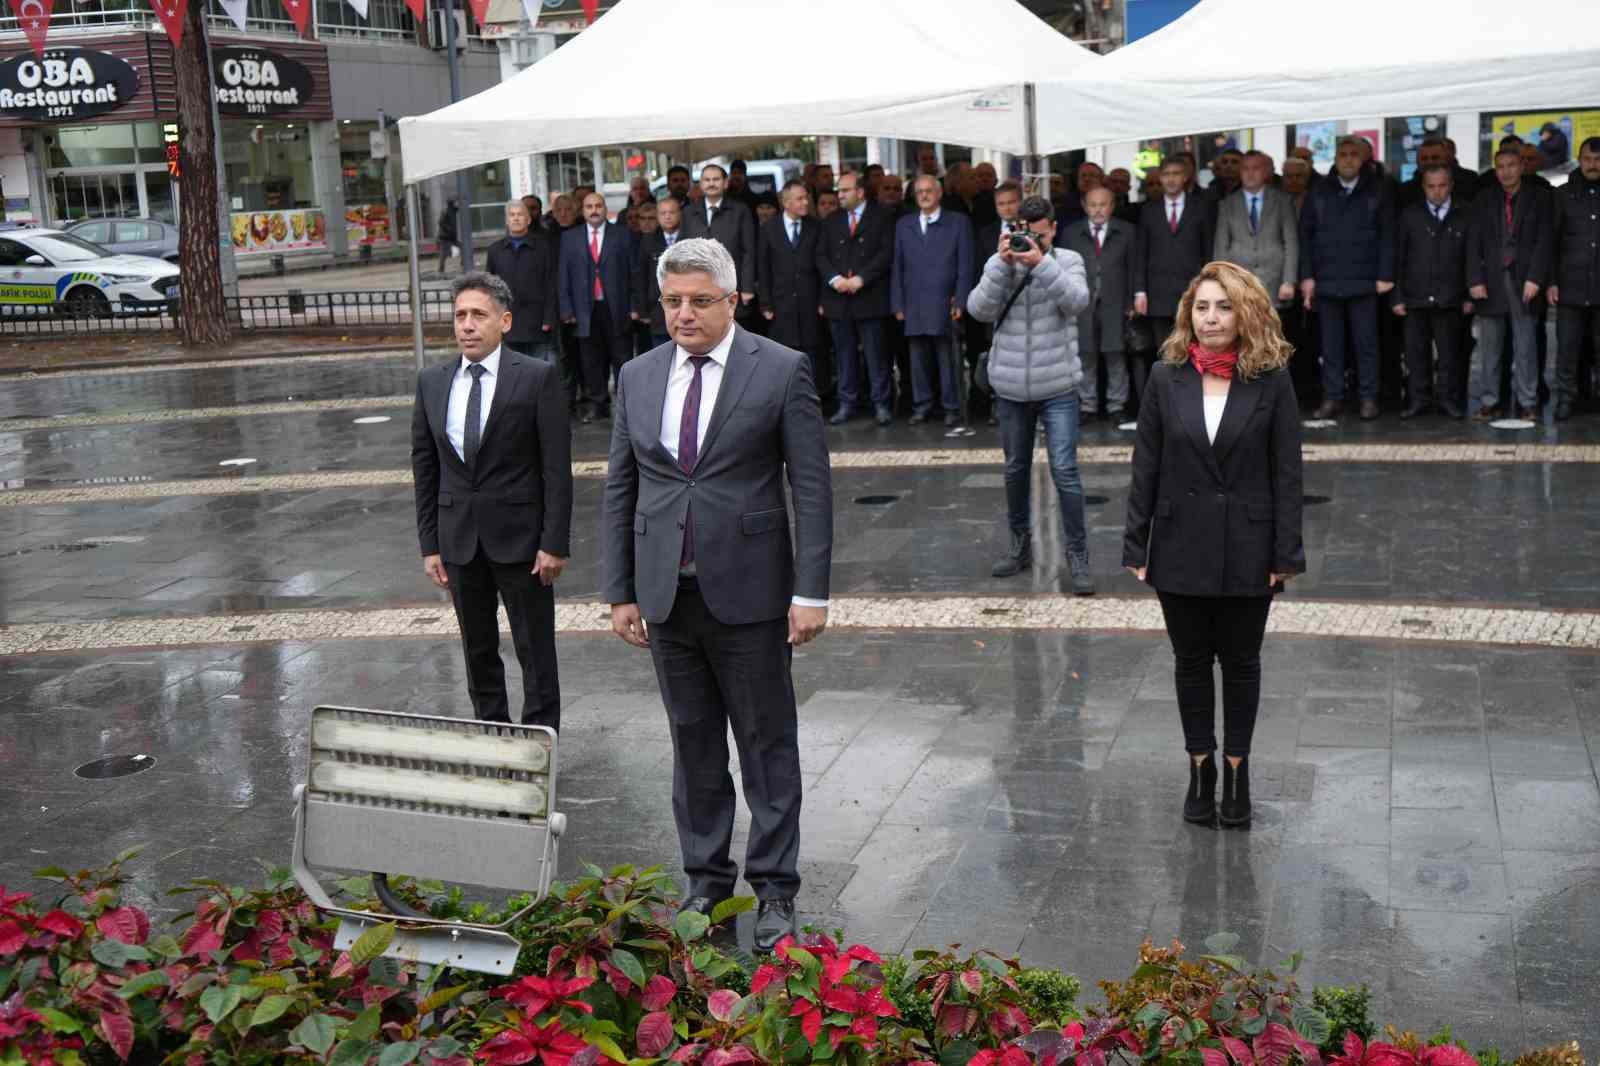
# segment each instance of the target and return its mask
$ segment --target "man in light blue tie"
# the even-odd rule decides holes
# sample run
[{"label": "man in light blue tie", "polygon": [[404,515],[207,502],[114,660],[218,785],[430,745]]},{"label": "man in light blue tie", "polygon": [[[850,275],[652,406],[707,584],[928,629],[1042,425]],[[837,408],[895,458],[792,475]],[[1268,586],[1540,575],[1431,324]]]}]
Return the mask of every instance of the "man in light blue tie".
[{"label": "man in light blue tie", "polygon": [[1221,201],[1217,218],[1214,258],[1232,262],[1250,271],[1281,304],[1294,299],[1299,255],[1297,216],[1293,205],[1282,191],[1268,185],[1273,162],[1264,152],[1252,151],[1245,154],[1240,170],[1241,189]]}]

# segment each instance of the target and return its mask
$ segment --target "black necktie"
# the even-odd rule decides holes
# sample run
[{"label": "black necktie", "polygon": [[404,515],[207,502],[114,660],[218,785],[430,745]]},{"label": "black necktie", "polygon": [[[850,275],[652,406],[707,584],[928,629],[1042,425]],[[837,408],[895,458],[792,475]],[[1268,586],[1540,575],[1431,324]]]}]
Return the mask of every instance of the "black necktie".
[{"label": "black necktie", "polygon": [[481,404],[482,400],[481,377],[488,369],[479,363],[474,363],[467,368],[473,379],[468,398],[463,439],[463,460],[469,468],[474,465],[480,442]]},{"label": "black necktie", "polygon": [[796,246],[798,242],[799,230],[799,222],[789,222],[789,239],[792,246]]}]

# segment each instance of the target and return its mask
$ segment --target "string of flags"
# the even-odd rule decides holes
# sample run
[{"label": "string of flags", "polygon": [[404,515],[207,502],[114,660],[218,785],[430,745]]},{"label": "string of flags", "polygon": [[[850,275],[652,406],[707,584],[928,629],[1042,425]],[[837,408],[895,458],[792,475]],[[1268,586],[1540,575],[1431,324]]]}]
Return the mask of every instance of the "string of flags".
[{"label": "string of flags", "polygon": [[[43,55],[55,0],[8,0],[20,28],[36,53]],[[175,48],[180,47],[189,4],[195,0],[149,0],[150,5]],[[311,17],[313,0],[280,0],[286,13],[302,37],[306,36]],[[249,0],[218,0],[222,7],[239,31],[247,31],[247,12]],[[491,0],[465,0],[480,28],[486,24]],[[407,7],[419,23],[425,19],[427,0],[405,0]],[[598,15],[598,0],[580,0],[587,24],[593,23]],[[346,0],[362,19],[368,18],[369,0]],[[523,0],[524,9],[531,22],[537,23],[539,0]]]}]

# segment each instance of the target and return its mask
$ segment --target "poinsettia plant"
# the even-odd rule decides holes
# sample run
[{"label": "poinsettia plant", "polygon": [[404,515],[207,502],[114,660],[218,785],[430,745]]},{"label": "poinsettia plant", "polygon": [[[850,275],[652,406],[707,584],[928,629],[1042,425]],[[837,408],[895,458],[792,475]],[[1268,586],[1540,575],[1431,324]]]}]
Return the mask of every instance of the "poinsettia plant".
[{"label": "poinsettia plant", "polygon": [[775,948],[773,959],[759,967],[751,981],[751,997],[764,997],[768,1007],[754,1044],[763,1057],[791,1062],[800,1051],[793,1038],[796,1028],[810,1050],[809,1058],[816,1061],[868,1062],[878,1047],[880,1021],[899,1018],[899,1011],[886,995],[880,955],[862,944],[842,948],[826,935],[809,934],[801,938],[785,937]]}]

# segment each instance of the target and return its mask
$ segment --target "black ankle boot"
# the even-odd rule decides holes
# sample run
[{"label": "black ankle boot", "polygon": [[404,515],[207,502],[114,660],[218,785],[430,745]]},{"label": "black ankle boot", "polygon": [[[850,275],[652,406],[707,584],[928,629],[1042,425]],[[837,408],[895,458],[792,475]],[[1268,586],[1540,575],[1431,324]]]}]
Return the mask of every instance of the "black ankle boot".
[{"label": "black ankle boot", "polygon": [[1184,806],[1183,816],[1186,821],[1199,824],[1211,824],[1215,815],[1215,794],[1217,779],[1217,768],[1214,754],[1208,754],[1198,765],[1191,755],[1189,759],[1190,783]]},{"label": "black ankle boot", "polygon": [[1241,759],[1236,768],[1226,757],[1223,761],[1224,782],[1223,795],[1220,811],[1220,821],[1223,826],[1238,828],[1248,827],[1251,821],[1251,808],[1247,757]]},{"label": "black ankle boot", "polygon": [[993,577],[1010,577],[1031,566],[1031,534],[1011,532],[1008,553],[1001,557],[993,566],[991,572]]}]

